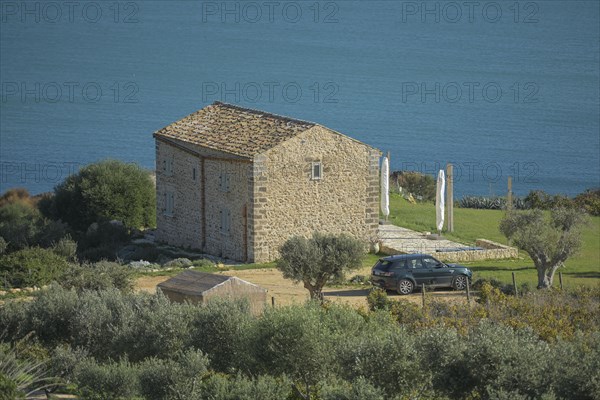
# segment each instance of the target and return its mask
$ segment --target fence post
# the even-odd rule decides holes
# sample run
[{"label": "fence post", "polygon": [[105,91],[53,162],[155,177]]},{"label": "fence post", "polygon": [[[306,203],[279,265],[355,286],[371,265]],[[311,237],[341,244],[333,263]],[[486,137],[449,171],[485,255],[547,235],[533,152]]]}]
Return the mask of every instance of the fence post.
[{"label": "fence post", "polygon": [[466,290],[467,300],[467,301],[470,306],[470,299],[471,301],[470,294],[470,285],[469,278],[467,278]]},{"label": "fence post", "polygon": [[425,284],[422,284],[421,288],[422,288],[422,305],[424,308],[426,303],[425,298]]},{"label": "fence post", "polygon": [[273,295],[271,298],[272,307],[275,307],[275,298]]},{"label": "fence post", "polygon": [[562,272],[559,272],[559,277],[560,289],[563,290],[563,283]]},{"label": "fence post", "polygon": [[516,283],[515,274],[516,273],[512,272],[512,279],[513,287],[515,295],[516,297],[518,294],[517,285]]}]

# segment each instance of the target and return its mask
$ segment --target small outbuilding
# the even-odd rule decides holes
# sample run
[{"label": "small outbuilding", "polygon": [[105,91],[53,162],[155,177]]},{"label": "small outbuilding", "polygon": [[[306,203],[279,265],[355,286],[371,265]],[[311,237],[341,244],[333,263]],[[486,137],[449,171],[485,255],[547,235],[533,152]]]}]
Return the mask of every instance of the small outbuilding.
[{"label": "small outbuilding", "polygon": [[194,303],[204,303],[210,299],[219,297],[224,298],[236,299],[247,298],[253,313],[257,313],[261,312],[265,304],[267,295],[267,290],[256,285],[233,276],[220,275],[189,270],[187,270],[166,281],[161,283],[157,286],[167,298],[168,297],[171,301],[180,302],[188,301]]}]

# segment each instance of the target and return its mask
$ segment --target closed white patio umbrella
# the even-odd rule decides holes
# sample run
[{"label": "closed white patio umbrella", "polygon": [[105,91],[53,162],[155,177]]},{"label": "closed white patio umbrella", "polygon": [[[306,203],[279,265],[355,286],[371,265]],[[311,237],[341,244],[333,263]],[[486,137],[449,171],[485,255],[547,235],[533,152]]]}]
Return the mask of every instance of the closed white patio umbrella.
[{"label": "closed white patio umbrella", "polygon": [[437,179],[436,196],[436,225],[438,232],[440,235],[443,228],[444,222],[445,192],[445,175],[443,170],[439,170]]},{"label": "closed white patio umbrella", "polygon": [[381,209],[382,213],[385,217],[386,222],[389,215],[389,162],[387,157],[384,157],[382,164],[381,171]]}]

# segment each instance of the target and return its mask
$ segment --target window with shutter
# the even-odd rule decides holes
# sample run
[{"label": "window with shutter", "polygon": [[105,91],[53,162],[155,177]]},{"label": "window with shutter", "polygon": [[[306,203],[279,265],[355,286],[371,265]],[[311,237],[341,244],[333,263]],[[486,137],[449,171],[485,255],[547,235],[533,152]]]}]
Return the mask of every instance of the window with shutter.
[{"label": "window with shutter", "polygon": [[321,162],[313,162],[311,165],[311,179],[314,180],[318,180],[322,179],[322,166]]}]

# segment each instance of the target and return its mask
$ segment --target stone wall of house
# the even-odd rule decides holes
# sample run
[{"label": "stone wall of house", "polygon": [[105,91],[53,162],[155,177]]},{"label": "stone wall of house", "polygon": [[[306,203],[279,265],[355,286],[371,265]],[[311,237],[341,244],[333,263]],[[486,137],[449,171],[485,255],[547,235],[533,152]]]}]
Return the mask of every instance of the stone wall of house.
[{"label": "stone wall of house", "polygon": [[[156,240],[177,246],[200,249],[202,245],[201,228],[201,211],[199,206],[201,196],[200,173],[200,159],[196,156],[171,145],[157,140],[156,145],[156,165],[157,221]],[[167,213],[167,197],[171,192],[174,197],[174,208],[172,213]],[[172,173],[168,173],[166,164],[170,159],[173,164]],[[196,179],[194,179],[193,172],[196,168]]]},{"label": "stone wall of house", "polygon": [[[357,141],[320,126],[316,126],[299,135],[255,157],[253,168],[253,212],[249,214],[250,244],[254,251],[253,260],[257,262],[270,261],[278,258],[278,248],[290,237],[296,235],[309,236],[315,231],[338,234],[345,233],[365,241],[376,233],[378,222],[379,186],[379,151]],[[314,162],[322,162],[322,179],[316,180],[311,179],[311,169]]]},{"label": "stone wall of house", "polygon": [[[251,162],[224,153],[179,141],[167,142],[157,139],[156,144],[157,220],[156,241],[199,250],[219,256],[243,261],[247,255],[245,217],[252,192],[249,184],[252,168]],[[168,214],[166,204],[169,193],[174,195],[173,212]],[[227,227],[223,227],[222,212],[227,212],[229,222]],[[205,217],[203,219],[202,201],[203,197],[202,188],[204,188]],[[172,173],[168,172],[167,163],[172,160]]]},{"label": "stone wall of house", "polygon": [[206,159],[205,164],[206,181],[205,185],[206,195],[206,233],[207,237],[205,251],[210,254],[235,260],[244,261],[251,259],[252,254],[248,250],[247,216],[249,211],[251,193],[250,178],[252,171],[252,164],[232,160],[220,160]]}]

